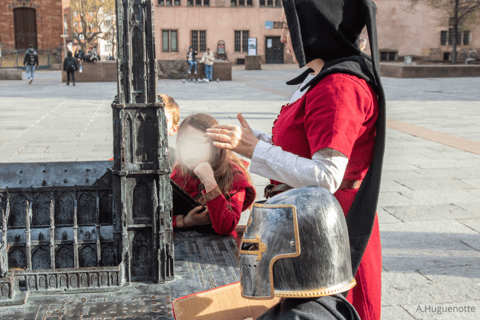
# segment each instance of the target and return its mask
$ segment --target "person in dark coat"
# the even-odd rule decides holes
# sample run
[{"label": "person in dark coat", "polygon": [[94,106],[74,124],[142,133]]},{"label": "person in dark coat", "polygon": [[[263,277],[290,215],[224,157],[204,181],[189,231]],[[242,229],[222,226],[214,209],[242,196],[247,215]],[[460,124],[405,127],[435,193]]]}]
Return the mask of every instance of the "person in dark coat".
[{"label": "person in dark coat", "polygon": [[[187,61],[189,65],[188,75],[189,74],[191,74],[191,70],[193,66],[195,67],[194,72],[196,75],[197,73],[197,65],[196,56],[198,53],[196,50],[195,51],[191,45],[187,54]],[[189,81],[191,80],[190,78]]]},{"label": "person in dark coat", "polygon": [[75,86],[75,71],[78,70],[78,65],[77,61],[73,56],[72,52],[68,50],[67,57],[64,61],[63,66],[63,71],[67,72],[67,81],[66,85],[69,85],[70,81],[70,77],[72,80],[73,86]]},{"label": "person in dark coat", "polygon": [[34,48],[33,49],[33,45],[29,45],[29,47],[26,52],[24,57],[24,61],[23,63],[26,68],[26,72],[28,80],[29,80],[29,84],[33,83],[35,69],[35,65],[37,68],[39,65],[38,55]]}]

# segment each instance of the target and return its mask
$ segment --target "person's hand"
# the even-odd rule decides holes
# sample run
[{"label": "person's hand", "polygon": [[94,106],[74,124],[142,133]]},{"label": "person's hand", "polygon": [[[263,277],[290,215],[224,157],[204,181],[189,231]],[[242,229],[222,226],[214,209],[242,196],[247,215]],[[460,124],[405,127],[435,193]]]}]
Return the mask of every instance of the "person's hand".
[{"label": "person's hand", "polygon": [[191,210],[184,218],[184,226],[186,227],[190,227],[198,225],[209,225],[211,224],[211,220],[209,215],[208,208],[205,207],[205,210],[204,210],[200,212],[200,210],[202,210],[203,206],[198,206]]},{"label": "person's hand", "polygon": [[249,158],[251,158],[254,150],[259,140],[254,135],[252,130],[240,112],[237,116],[241,126],[231,125],[232,124],[222,125],[215,125],[208,129],[204,136],[214,139],[213,145],[220,148],[229,149]]},{"label": "person's hand", "polygon": [[198,177],[205,187],[205,190],[209,191],[214,188],[217,184],[215,179],[213,170],[209,162],[203,162],[199,164],[198,164],[193,171]]}]

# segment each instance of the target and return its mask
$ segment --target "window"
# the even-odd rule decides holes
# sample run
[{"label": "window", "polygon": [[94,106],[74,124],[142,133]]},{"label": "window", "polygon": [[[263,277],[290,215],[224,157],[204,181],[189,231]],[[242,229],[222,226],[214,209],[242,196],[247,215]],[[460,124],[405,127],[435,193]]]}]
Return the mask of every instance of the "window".
[{"label": "window", "polygon": [[463,45],[470,45],[470,41],[471,31],[464,31],[463,34]]},{"label": "window", "polygon": [[247,30],[236,30],[235,33],[235,52],[248,52],[248,45],[249,31]]},{"label": "window", "polygon": [[396,60],[397,52],[395,51],[380,51],[380,61],[394,61]]},{"label": "window", "polygon": [[200,31],[200,50],[201,52],[205,52],[206,50],[206,31]]},{"label": "window", "polygon": [[73,12],[73,17],[77,17],[78,13],[77,12]]},{"label": "window", "polygon": [[78,27],[78,22],[73,22],[73,26]]},{"label": "window", "polygon": [[[161,6],[179,6],[181,5],[180,0],[158,0],[158,5]],[[188,2],[187,5],[189,5]]]},{"label": "window", "polygon": [[440,36],[440,45],[447,45],[447,39],[448,31],[444,30],[445,31],[441,31]]},{"label": "window", "polygon": [[273,5],[273,0],[267,0],[267,5],[268,7],[272,7]]},{"label": "window", "polygon": [[177,30],[162,30],[162,51],[165,52],[178,52]]},{"label": "window", "polygon": [[104,47],[104,51],[107,53],[111,53],[112,49],[112,45],[105,45]]},{"label": "window", "polygon": [[191,33],[192,45],[193,49],[199,52],[205,52],[206,50],[206,31],[204,30],[192,30]]},{"label": "window", "polygon": [[[449,45],[453,45],[453,28],[450,28],[448,32],[448,43]],[[457,45],[461,45],[461,36],[462,32],[461,30],[457,30],[457,34],[456,41]]]},{"label": "window", "polygon": [[265,0],[259,0],[259,6],[265,6]]},{"label": "window", "polygon": [[[187,6],[209,6],[209,4],[210,0],[187,0]],[[174,1],[178,1],[180,0],[176,0]]]},{"label": "window", "polygon": [[241,7],[248,6],[253,6],[253,0],[231,0],[231,5],[232,7],[239,6],[243,6]]},{"label": "window", "polygon": [[112,20],[106,20],[105,19],[104,24],[106,27],[110,27],[112,24]]},{"label": "window", "polygon": [[247,30],[248,31],[243,31],[242,34],[243,41],[242,42],[242,51],[244,52],[248,52],[248,43],[249,31]]},{"label": "window", "polygon": [[276,0],[275,2],[275,6],[278,7],[282,7],[282,0]]}]

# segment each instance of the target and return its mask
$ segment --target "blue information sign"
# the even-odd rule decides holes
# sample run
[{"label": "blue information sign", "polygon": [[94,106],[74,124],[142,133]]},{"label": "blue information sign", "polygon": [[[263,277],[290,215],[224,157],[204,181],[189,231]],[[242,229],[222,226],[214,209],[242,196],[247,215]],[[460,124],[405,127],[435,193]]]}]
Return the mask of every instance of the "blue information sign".
[{"label": "blue information sign", "polygon": [[273,21],[265,21],[265,29],[273,29]]}]

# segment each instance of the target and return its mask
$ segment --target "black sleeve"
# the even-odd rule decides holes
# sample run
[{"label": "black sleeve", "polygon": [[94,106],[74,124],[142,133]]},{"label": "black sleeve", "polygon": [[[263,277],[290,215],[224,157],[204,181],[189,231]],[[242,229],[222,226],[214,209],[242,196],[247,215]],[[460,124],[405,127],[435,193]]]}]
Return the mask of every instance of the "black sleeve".
[{"label": "black sleeve", "polygon": [[74,62],[75,64],[75,71],[77,71],[79,69],[78,62],[75,58]]},{"label": "black sleeve", "polygon": [[26,61],[27,63],[27,57],[28,53],[29,52],[25,53],[23,65],[25,65]]}]

